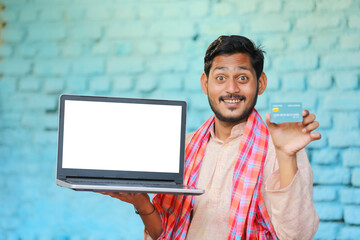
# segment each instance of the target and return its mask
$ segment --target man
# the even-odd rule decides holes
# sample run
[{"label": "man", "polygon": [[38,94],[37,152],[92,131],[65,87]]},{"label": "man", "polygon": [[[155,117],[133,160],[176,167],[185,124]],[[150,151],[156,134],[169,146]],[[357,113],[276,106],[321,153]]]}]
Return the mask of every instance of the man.
[{"label": "man", "polygon": [[212,43],[207,50],[204,62],[204,72],[201,77],[201,86],[204,93],[208,96],[209,104],[215,115],[207,120],[196,132],[187,135],[185,176],[184,183],[205,189],[205,194],[198,196],[179,196],[158,194],[154,196],[152,205],[147,194],[105,193],[111,196],[133,204],[145,224],[145,238],[162,239],[312,239],[318,227],[318,219],[312,199],[312,171],[304,149],[311,141],[321,139],[321,134],[312,132],[320,126],[315,120],[315,115],[303,109],[303,123],[285,123],[277,124],[271,123],[269,114],[266,115],[266,126],[255,109],[257,97],[265,91],[268,79],[263,71],[263,51],[255,46],[249,39],[241,36],[221,36]]}]

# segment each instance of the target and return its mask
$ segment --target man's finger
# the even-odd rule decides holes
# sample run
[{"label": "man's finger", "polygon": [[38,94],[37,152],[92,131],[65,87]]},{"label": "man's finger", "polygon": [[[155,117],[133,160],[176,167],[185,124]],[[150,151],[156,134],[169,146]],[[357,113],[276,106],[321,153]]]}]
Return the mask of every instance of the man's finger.
[{"label": "man's finger", "polygon": [[312,122],[304,127],[302,131],[305,133],[307,132],[311,132],[317,128],[319,127],[319,122],[315,121],[313,122]]},{"label": "man's finger", "polygon": [[316,117],[315,114],[309,114],[305,117],[303,117],[303,122],[302,122],[305,126],[315,121]]},{"label": "man's finger", "polygon": [[310,133],[310,136],[312,141],[321,139],[321,134],[318,132],[314,132],[316,133]]}]

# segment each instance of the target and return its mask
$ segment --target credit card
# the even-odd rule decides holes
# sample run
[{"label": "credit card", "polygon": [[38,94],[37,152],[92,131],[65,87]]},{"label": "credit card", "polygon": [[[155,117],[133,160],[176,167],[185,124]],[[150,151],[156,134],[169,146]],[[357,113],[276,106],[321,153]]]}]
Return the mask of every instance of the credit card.
[{"label": "credit card", "polygon": [[283,103],[272,103],[271,105],[271,109],[270,113],[271,113],[270,121],[274,123],[293,122],[302,122],[303,119],[302,114],[302,103],[294,102],[287,102]]}]

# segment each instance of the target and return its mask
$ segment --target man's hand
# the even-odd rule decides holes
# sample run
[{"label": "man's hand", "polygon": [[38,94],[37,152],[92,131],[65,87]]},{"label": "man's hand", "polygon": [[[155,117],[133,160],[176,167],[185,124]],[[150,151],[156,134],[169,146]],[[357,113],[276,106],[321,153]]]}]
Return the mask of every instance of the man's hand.
[{"label": "man's hand", "polygon": [[297,122],[283,123],[278,124],[270,122],[270,115],[268,112],[266,115],[266,122],[268,126],[275,148],[277,160],[279,165],[280,181],[280,189],[284,188],[290,185],[298,169],[297,164],[296,153],[302,149],[306,146],[312,141],[317,140],[321,138],[321,134],[316,132],[314,133],[311,132],[318,128],[319,124],[315,119],[316,118],[314,114],[310,114],[307,110],[302,110],[303,117],[303,121],[298,123]]},{"label": "man's hand", "polygon": [[303,121],[298,123],[282,123],[278,124],[270,122],[270,115],[268,112],[266,115],[266,123],[268,127],[275,147],[277,151],[280,151],[286,155],[291,156],[295,156],[295,154],[309,144],[312,141],[321,139],[321,134],[317,132],[313,133],[313,131],[319,127],[319,123],[315,120],[316,116],[314,114],[310,114],[308,110],[302,110],[303,117]]}]

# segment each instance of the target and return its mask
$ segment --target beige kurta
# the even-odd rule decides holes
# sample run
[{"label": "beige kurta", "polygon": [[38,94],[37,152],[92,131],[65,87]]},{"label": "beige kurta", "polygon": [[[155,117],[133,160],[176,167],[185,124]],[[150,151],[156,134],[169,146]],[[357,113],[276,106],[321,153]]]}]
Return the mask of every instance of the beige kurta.
[{"label": "beige kurta", "polygon": [[[212,129],[200,171],[197,186],[199,188],[205,189],[205,194],[195,197],[195,201],[192,220],[187,235],[187,240],[191,240],[212,239],[216,240],[227,239],[229,230],[228,224],[229,220],[233,172],[238,155],[239,146],[245,123],[233,127],[230,138],[223,141],[217,139]],[[261,187],[261,191],[267,210],[276,233],[279,239],[312,239],[316,232],[318,227],[319,219],[312,200],[312,171],[305,150],[301,150],[297,155],[298,170],[291,184],[285,188],[279,189],[280,183],[278,167],[274,146],[270,138],[263,173],[263,183]],[[188,142],[193,134],[187,134],[187,140]],[[147,235],[145,239],[150,239]]]}]

